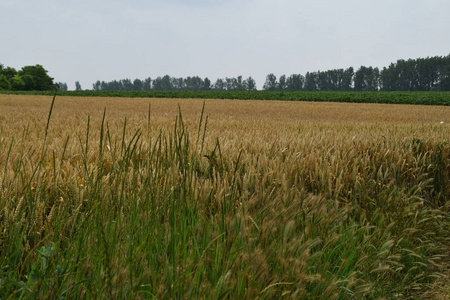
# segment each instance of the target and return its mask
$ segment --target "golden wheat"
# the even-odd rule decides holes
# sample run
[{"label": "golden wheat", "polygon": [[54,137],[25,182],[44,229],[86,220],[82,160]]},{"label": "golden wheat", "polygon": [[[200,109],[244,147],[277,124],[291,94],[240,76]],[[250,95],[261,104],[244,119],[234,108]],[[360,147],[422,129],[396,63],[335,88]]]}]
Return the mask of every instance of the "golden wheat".
[{"label": "golden wheat", "polygon": [[[224,285],[236,286],[240,282],[249,282],[244,296],[274,295],[307,297],[305,286],[323,286],[323,297],[337,297],[342,286],[361,297],[373,292],[374,279],[407,269],[405,260],[421,260],[405,276],[414,276],[412,289],[423,289],[421,275],[414,272],[422,261],[439,266],[430,276],[448,279],[448,274],[435,275],[447,265],[440,251],[430,251],[429,256],[401,248],[401,236],[428,238],[446,231],[439,226],[439,219],[448,217],[449,183],[444,181],[449,177],[450,107],[395,105],[221,100],[96,98],[59,97],[55,103],[45,146],[43,140],[51,97],[0,95],[0,175],[2,212],[0,222],[3,234],[24,225],[27,235],[23,266],[34,256],[30,253],[59,230],[62,243],[68,243],[77,230],[96,211],[101,211],[105,221],[114,224],[117,235],[124,239],[130,234],[126,219],[134,212],[144,224],[157,218],[159,223],[166,224],[171,212],[166,206],[156,203],[154,212],[144,208],[151,192],[153,201],[166,201],[181,192],[180,182],[192,168],[197,176],[189,177],[184,190],[192,191],[195,206],[214,226],[227,228],[225,232],[198,227],[193,235],[208,237],[197,261],[188,261],[171,271],[181,272],[191,264],[193,271],[213,269],[214,262],[208,254],[213,249],[232,249],[236,240],[245,241],[245,250],[234,258],[249,268],[243,276],[239,263],[231,265],[219,280]],[[115,249],[108,249],[103,226],[100,236],[89,236],[86,244],[105,244],[104,251],[109,259],[103,268],[86,260],[83,264],[86,274],[97,272],[106,278],[109,284],[123,289],[128,285],[131,265],[120,267],[120,253],[125,251],[123,242]],[[319,257],[326,252],[333,258],[336,248],[343,252],[354,250],[340,241],[345,237],[361,236],[358,246],[362,254],[357,261],[362,266],[343,279],[328,272],[332,263]],[[195,159],[176,163],[175,156],[185,159],[180,153],[181,145],[172,145],[166,136],[189,134],[191,141],[187,146]],[[198,122],[204,101],[208,118],[205,141],[195,142],[200,131]],[[123,154],[139,134],[144,137],[134,147],[141,149],[125,159]],[[344,273],[355,261],[345,259],[335,264],[336,274]],[[166,159],[151,157],[151,147],[156,145],[168,151],[160,151]],[[187,132],[174,130],[174,121],[180,122],[179,107]],[[228,204],[230,212],[222,222],[217,216]],[[101,203],[94,203],[92,194],[106,195]],[[349,216],[361,220],[360,228],[347,221]],[[203,281],[200,290],[214,289],[213,284]],[[150,262],[154,258],[143,254],[135,260]],[[157,275],[149,267],[142,270],[150,278]],[[373,228],[370,222],[386,223],[386,228]],[[383,207],[388,213],[379,218],[377,207]],[[274,266],[288,273],[282,275],[273,273]],[[374,263],[364,262],[372,252]],[[448,240],[441,240],[439,246],[448,247]],[[310,262],[316,262],[315,273],[311,272]],[[159,291],[163,296],[165,287],[161,281]],[[25,199],[37,199],[31,207]],[[272,244],[280,236],[281,245]],[[431,242],[424,241],[424,247],[432,246]],[[102,128],[103,112],[107,117]],[[354,216],[361,211],[367,215]]]}]

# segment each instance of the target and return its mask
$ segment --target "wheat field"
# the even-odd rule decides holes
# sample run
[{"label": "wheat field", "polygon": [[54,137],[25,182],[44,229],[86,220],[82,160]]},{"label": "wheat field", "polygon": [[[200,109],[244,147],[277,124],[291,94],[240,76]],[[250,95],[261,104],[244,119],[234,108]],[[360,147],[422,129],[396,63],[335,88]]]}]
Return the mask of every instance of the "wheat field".
[{"label": "wheat field", "polygon": [[422,298],[449,299],[450,207],[450,107],[368,104],[182,99],[93,98],[53,97],[0,95],[0,298],[9,298],[251,298],[337,299]]}]

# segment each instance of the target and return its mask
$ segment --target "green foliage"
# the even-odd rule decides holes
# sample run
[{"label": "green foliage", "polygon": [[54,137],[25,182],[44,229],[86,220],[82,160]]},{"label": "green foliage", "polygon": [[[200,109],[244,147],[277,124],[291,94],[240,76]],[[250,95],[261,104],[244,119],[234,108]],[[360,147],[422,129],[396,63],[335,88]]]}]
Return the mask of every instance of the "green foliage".
[{"label": "green foliage", "polygon": [[58,90],[59,91],[68,91],[68,87],[66,83],[61,82],[57,82],[56,84],[55,82],[55,86]]},{"label": "green foliage", "polygon": [[18,73],[14,68],[8,67],[5,68],[2,64],[0,70],[0,90],[11,90],[20,91],[24,90],[33,91],[44,91],[53,89],[53,78],[49,77],[46,70],[40,65],[32,66],[24,66]]},{"label": "green foliage", "polygon": [[5,75],[1,74],[0,75],[0,90],[11,90],[11,84],[7,77]]},{"label": "green foliage", "polygon": [[[317,91],[94,91],[86,90],[84,91],[74,91],[60,92],[59,94],[63,96],[110,97],[163,98],[175,98],[226,99],[253,100],[271,100],[294,101],[333,102],[370,103],[403,104],[426,105],[437,105],[450,106],[450,92],[371,92]],[[22,94],[53,95],[50,91],[39,92],[35,91],[29,92],[21,91],[7,93]]]},{"label": "green foliage", "polygon": [[11,78],[10,83],[11,81],[11,86],[13,90],[21,90],[25,89],[25,83],[24,81],[19,74],[15,74],[13,78]]},{"label": "green foliage", "polygon": [[54,87],[53,83],[53,79],[47,75],[47,71],[40,64],[35,66],[26,66],[21,69],[18,73],[22,78],[25,84],[24,90],[47,91],[51,91]]},{"label": "green foliage", "polygon": [[276,77],[272,72],[271,74],[267,75],[266,80],[264,84],[263,89],[268,91],[272,91],[276,90],[279,84]]},{"label": "green foliage", "polygon": [[1,72],[1,74],[5,75],[9,80],[14,77],[17,73],[17,72],[14,68],[8,67],[4,68]]}]

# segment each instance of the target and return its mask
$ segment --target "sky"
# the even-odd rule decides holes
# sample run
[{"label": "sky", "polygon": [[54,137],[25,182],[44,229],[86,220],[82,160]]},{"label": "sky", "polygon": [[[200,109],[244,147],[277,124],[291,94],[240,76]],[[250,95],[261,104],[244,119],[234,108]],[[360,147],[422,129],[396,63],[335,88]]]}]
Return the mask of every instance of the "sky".
[{"label": "sky", "polygon": [[216,78],[235,77],[253,77],[261,89],[268,74],[282,75],[301,74],[313,71],[363,66],[384,67],[400,59],[450,55],[450,0],[217,0],[18,0],[0,0],[0,63],[20,70],[23,66],[41,64],[56,82],[66,82],[71,90],[75,88],[75,81],[79,81],[83,89],[92,89],[93,82],[163,76],[167,74],[173,77],[199,76],[215,82]]}]

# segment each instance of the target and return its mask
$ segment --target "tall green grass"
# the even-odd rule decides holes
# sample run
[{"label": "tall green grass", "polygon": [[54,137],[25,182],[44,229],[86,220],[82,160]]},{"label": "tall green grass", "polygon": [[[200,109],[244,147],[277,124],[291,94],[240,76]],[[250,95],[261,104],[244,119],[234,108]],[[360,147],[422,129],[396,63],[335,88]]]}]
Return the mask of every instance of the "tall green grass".
[{"label": "tall green grass", "polygon": [[[112,133],[105,112],[99,124],[93,124],[88,117],[84,135],[63,137],[59,151],[47,149],[47,130],[51,123],[51,108],[44,140],[32,147],[25,147],[29,128],[15,137],[1,140],[0,151],[2,176],[0,194],[0,297],[8,299],[55,298],[264,298],[328,299],[417,297],[433,287],[435,281],[445,279],[444,269],[449,249],[449,209],[450,183],[449,146],[444,143],[433,145],[418,140],[402,144],[378,143],[358,144],[352,149],[330,149],[308,159],[287,151],[270,153],[279,164],[274,166],[270,160],[257,160],[244,150],[226,154],[222,151],[223,142],[219,138],[213,146],[205,143],[208,121],[202,110],[195,136],[191,136],[180,111],[170,130],[152,128],[150,106],[147,130],[130,131],[124,119],[121,135]],[[67,156],[68,146],[75,144],[79,147],[77,158]],[[22,153],[12,159],[11,151]]]}]

